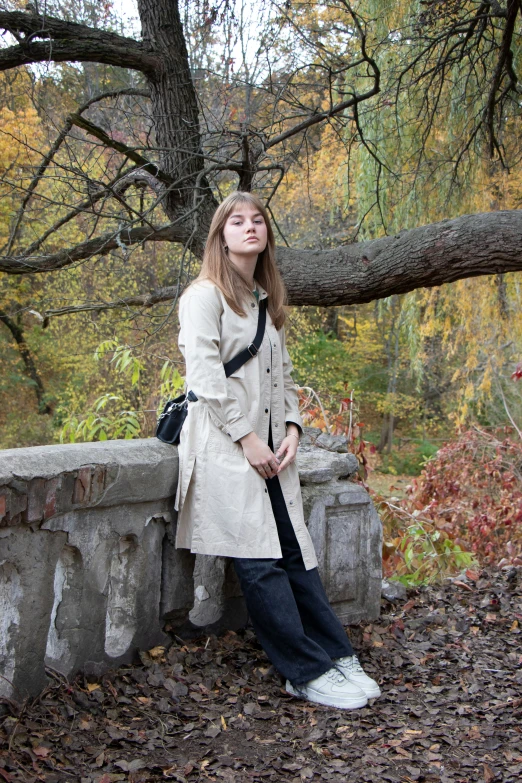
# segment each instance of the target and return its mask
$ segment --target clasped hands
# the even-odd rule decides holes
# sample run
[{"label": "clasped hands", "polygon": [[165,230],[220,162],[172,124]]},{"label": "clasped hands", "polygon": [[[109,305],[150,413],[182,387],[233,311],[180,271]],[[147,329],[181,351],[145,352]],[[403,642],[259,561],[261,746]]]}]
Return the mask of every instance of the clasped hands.
[{"label": "clasped hands", "polygon": [[290,463],[294,462],[299,442],[297,426],[289,425],[286,435],[275,454],[266,443],[264,443],[254,431],[240,439],[244,454],[249,462],[260,474],[264,478],[271,478],[284,470]]}]

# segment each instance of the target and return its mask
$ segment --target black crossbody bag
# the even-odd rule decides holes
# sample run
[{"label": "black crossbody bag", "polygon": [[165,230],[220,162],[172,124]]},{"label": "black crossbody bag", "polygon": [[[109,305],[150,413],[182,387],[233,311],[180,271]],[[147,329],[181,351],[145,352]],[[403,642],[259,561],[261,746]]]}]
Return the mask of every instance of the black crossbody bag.
[{"label": "black crossbody bag", "polygon": [[[175,445],[179,443],[180,435],[188,410],[188,401],[198,401],[197,396],[190,390],[187,394],[183,394],[167,402],[159,418],[155,435],[163,442]],[[224,365],[226,378],[258,353],[264,336],[266,321],[267,297],[259,301],[259,312],[257,330],[253,342]]]}]

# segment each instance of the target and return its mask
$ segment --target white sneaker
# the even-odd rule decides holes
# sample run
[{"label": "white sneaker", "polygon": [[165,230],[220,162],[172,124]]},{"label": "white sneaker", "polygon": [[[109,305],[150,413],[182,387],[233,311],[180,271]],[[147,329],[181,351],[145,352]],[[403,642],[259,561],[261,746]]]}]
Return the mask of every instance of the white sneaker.
[{"label": "white sneaker", "polygon": [[355,684],[364,691],[368,698],[374,698],[381,695],[381,691],[376,681],[368,676],[364,671],[356,655],[354,655],[334,660],[335,667],[351,682]]},{"label": "white sneaker", "polygon": [[355,709],[367,705],[368,698],[363,690],[357,685],[346,678],[335,666],[325,673],[301,686],[294,686],[287,679],[286,684],[286,691],[293,695],[316,703],[343,709]]}]

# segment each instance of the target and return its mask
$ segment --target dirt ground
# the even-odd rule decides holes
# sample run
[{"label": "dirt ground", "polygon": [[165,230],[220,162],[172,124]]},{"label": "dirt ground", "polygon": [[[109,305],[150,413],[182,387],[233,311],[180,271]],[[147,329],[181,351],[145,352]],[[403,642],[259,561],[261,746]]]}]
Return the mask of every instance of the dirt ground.
[{"label": "dirt ground", "polygon": [[386,498],[390,499],[393,497],[400,500],[406,496],[406,488],[411,482],[414,477],[406,475],[395,475],[383,473],[376,470],[369,473],[366,483],[372,490]]},{"label": "dirt ground", "polygon": [[407,599],[394,605],[383,599],[379,622],[348,627],[347,631],[366,671],[379,681],[383,695],[362,709],[344,711],[313,705],[289,696],[250,631],[186,643],[176,638],[167,652],[158,648],[143,654],[138,664],[113,671],[94,683],[80,676],[69,684],[56,673],[45,691],[18,711],[14,704],[0,720],[0,781],[97,783],[161,781],[168,780],[190,783],[201,781],[249,782],[358,781],[436,781],[461,783],[522,780],[522,654],[520,628],[522,624],[522,568],[470,572],[441,586],[409,590]]}]

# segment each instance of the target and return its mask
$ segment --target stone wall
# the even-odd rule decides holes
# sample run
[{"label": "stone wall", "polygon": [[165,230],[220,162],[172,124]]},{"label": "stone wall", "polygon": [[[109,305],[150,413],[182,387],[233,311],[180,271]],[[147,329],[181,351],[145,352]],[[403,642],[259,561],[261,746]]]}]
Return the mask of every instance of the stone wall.
[{"label": "stone wall", "polygon": [[[178,467],[177,449],[155,439],[62,445],[0,451],[0,694],[18,701],[46,685],[46,665],[70,677],[80,669],[92,674],[131,660],[137,651],[169,641],[163,630],[165,621],[183,637],[243,626],[248,619],[233,570],[228,559],[196,556],[172,546],[176,513],[173,509]],[[357,467],[354,456],[329,449],[346,450],[344,442],[328,441],[320,448],[316,431],[308,430],[297,455],[306,515],[327,591],[335,609],[346,623],[378,617],[381,582],[381,526],[367,492],[349,479]]]}]

